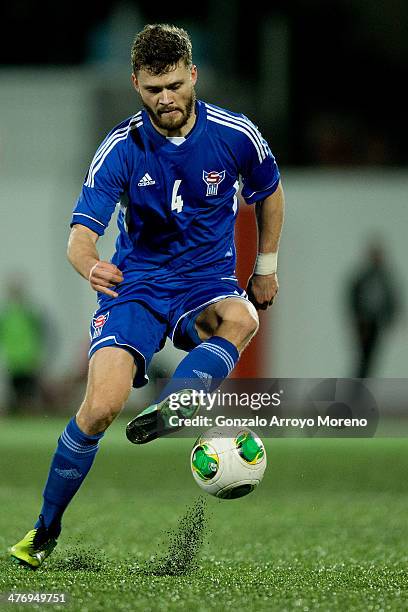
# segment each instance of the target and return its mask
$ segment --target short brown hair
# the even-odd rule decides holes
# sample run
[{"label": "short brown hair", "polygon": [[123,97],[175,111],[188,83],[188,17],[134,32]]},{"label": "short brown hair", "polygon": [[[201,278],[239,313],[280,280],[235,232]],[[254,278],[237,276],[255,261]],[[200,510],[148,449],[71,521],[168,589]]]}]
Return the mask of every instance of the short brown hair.
[{"label": "short brown hair", "polygon": [[163,74],[176,65],[182,59],[187,67],[192,66],[192,44],[189,35],[184,29],[168,24],[150,24],[145,26],[143,30],[138,33],[133,43],[131,51],[131,59],[133,71],[135,74],[142,68],[153,74],[158,75]]}]

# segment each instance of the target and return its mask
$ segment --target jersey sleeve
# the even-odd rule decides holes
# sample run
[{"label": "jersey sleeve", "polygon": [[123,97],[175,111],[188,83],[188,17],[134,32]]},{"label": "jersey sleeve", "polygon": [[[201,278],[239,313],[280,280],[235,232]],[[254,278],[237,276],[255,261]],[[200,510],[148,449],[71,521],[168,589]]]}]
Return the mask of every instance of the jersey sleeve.
[{"label": "jersey sleeve", "polygon": [[268,144],[257,128],[248,118],[244,117],[246,123],[245,134],[246,138],[242,142],[240,161],[241,166],[240,170],[243,184],[242,195],[247,204],[252,204],[274,193],[278,186],[280,178],[280,173],[275,159],[270,149]]},{"label": "jersey sleeve", "polygon": [[109,223],[116,206],[128,184],[128,176],[126,158],[126,141],[128,133],[127,126],[113,130],[104,140],[94,156],[72,215],[71,227],[76,224],[84,225],[98,234],[103,235]]}]

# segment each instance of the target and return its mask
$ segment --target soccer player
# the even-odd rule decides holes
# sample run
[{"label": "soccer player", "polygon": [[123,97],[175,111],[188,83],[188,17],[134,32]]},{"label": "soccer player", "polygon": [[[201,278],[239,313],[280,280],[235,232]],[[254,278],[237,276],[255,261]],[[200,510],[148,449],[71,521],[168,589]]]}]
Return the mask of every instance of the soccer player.
[{"label": "soccer player", "polygon": [[[283,217],[283,193],[275,158],[256,127],[247,117],[195,99],[197,68],[192,62],[191,40],[185,30],[166,24],[147,25],[136,37],[132,49],[132,82],[145,108],[116,126],[101,144],[92,161],[73,214],[68,249],[69,261],[98,294],[98,308],[92,320],[88,383],[84,401],[59,438],[43,494],[43,505],[37,522],[24,538],[10,549],[11,556],[20,563],[36,569],[53,550],[61,530],[62,515],[88,473],[105,431],[121,410],[133,386],[140,387],[147,383],[146,371],[153,354],[161,349],[168,335],[176,346],[188,351],[159,400],[130,422],[126,433],[132,442],[145,443],[172,430],[168,426],[168,393],[190,388],[210,389],[229,375],[258,327],[257,309],[267,309],[278,292],[277,255]],[[238,209],[237,192],[242,179],[242,196],[248,204],[256,204],[259,239],[259,253],[246,292],[239,287],[235,273],[234,225]],[[118,237],[112,262],[100,261],[96,245],[119,201]],[[188,414],[193,415],[198,407],[191,405]]]}]

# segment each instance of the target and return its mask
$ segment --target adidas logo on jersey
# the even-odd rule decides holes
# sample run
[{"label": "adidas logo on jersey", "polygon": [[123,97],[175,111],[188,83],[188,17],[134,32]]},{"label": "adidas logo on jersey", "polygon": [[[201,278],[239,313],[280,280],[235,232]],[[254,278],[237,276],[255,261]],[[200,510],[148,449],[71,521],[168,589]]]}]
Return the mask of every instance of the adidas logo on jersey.
[{"label": "adidas logo on jersey", "polygon": [[138,186],[146,186],[153,185],[155,184],[155,180],[147,173],[145,173],[145,174],[138,183]]}]

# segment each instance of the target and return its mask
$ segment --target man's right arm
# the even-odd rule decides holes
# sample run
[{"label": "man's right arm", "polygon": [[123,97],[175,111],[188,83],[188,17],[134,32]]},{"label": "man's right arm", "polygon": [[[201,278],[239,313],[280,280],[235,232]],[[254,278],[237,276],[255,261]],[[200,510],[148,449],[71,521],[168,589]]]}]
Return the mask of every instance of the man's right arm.
[{"label": "man's right arm", "polygon": [[69,239],[67,253],[68,259],[77,272],[86,279],[94,290],[103,293],[112,297],[118,297],[118,293],[111,289],[124,280],[120,269],[112,263],[100,260],[96,245],[99,235],[87,227],[76,223],[72,228]]}]

